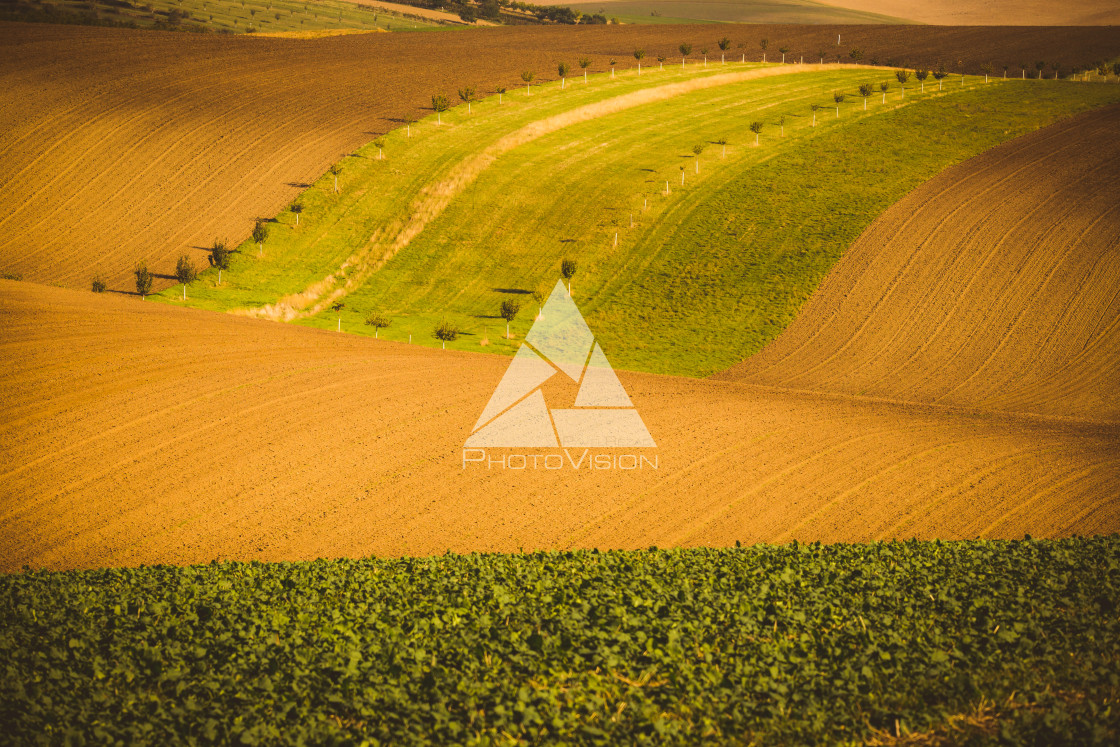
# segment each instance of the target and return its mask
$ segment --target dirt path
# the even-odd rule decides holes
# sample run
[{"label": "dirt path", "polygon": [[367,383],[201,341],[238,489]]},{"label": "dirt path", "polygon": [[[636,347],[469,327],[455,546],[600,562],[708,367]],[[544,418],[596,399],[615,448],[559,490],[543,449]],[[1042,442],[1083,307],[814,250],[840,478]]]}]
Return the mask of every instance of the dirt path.
[{"label": "dirt path", "polygon": [[781,387],[1120,423],[1120,208],[1114,196],[1120,191],[1120,106],[1113,106],[1046,128],[946,170],[890,208],[857,241],[827,277],[792,325],[771,345],[745,363],[716,377]]},{"label": "dirt path", "polygon": [[59,568],[166,562],[201,562],[217,557],[280,559],[533,548],[711,545],[780,540],[868,540],[887,537],[952,537],[1088,534],[1120,530],[1120,452],[1116,427],[1049,422],[774,391],[739,384],[623,373],[622,381],[657,442],[658,470],[502,470],[462,464],[461,447],[509,361],[496,356],[454,353],[87,293],[0,281],[0,420],[0,571],[29,565]]}]

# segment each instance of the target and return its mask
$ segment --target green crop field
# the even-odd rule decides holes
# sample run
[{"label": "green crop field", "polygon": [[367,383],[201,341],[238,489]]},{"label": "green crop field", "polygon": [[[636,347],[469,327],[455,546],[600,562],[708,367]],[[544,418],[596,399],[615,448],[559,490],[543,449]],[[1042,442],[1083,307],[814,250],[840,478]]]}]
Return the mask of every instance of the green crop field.
[{"label": "green crop field", "polygon": [[192,31],[212,31],[230,33],[318,32],[336,30],[394,30],[438,28],[437,24],[414,16],[363,6],[344,0],[15,0],[0,4],[0,16],[14,20],[32,20],[146,27],[175,28]]},{"label": "green crop field", "polygon": [[[701,376],[726,368],[760,349],[787,325],[843,252],[880,212],[945,167],[1075,112],[1120,100],[1117,86],[1054,81],[949,80],[943,92],[930,80],[923,95],[912,80],[904,101],[891,69],[841,69],[787,74],[706,88],[581,120],[502,151],[480,168],[402,249],[377,243],[430,208],[432,190],[456,168],[527,124],[639,90],[756,66],[713,61],[707,67],[675,65],[609,76],[571,77],[564,91],[557,82],[517,89],[445,113],[384,136],[381,150],[373,144],[342,160],[338,194],[328,173],[304,193],[299,227],[290,211],[277,216],[261,257],[250,241],[242,245],[220,287],[212,270],[190,288],[187,303],[222,311],[266,306],[332,275],[328,288],[349,290],[338,315],[324,306],[300,323],[372,335],[365,318],[375,312],[393,319],[380,337],[437,345],[430,332],[444,318],[464,331],[453,347],[511,354],[537,311],[530,291],[554,284],[563,257],[579,261],[573,294],[614,364],[628,369]],[[507,342],[497,308],[511,297],[523,303]],[[865,108],[857,89],[863,82],[876,86]],[[165,290],[160,300],[181,304],[181,288]],[[749,123],[763,123],[757,148]],[[891,81],[885,104],[876,84]],[[847,95],[836,116],[835,92]]]},{"label": "green crop field", "polygon": [[638,743],[839,744],[899,740],[907,744],[1115,744],[1120,737],[1120,619],[1120,537],[1090,539],[762,546],[745,549],[551,553],[325,561],[286,564],[220,563],[0,576],[0,721],[6,743],[443,744]]},{"label": "green crop field", "polygon": [[609,17],[616,17],[626,23],[709,22],[783,24],[879,24],[912,23],[896,17],[832,6],[806,0],[608,0],[604,2],[578,2],[569,6],[586,14],[601,13]]}]

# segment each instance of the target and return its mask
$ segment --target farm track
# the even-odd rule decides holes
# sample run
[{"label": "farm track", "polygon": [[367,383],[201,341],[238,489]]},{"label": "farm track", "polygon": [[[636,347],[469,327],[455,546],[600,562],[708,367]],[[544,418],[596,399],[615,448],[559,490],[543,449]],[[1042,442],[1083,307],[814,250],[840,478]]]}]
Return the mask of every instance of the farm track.
[{"label": "farm track", "polygon": [[847,252],[787,330],[759,354],[715,378],[778,387],[1114,423],[1120,421],[1120,209],[1113,198],[1120,186],[1120,145],[1112,135],[1120,128],[1120,107],[1114,106],[1082,115],[1015,140],[941,173],[883,213]]},{"label": "farm track", "polygon": [[786,540],[868,540],[886,537],[1052,536],[1109,532],[1120,528],[1120,504],[1103,498],[1120,490],[1118,431],[1114,425],[1062,422],[769,389],[737,383],[624,373],[622,379],[657,442],[658,471],[505,471],[461,463],[461,445],[508,362],[496,356],[447,352],[238,317],[0,280],[0,354],[9,363],[0,374],[0,570],[13,571],[26,564],[56,568],[199,562],[221,557],[268,560],[544,548],[709,545]]},{"label": "farm track", "polygon": [[[454,33],[368,34],[307,40],[218,37],[130,30],[0,23],[0,157],[5,165],[0,177],[0,270],[39,282],[86,288],[93,274],[101,274],[115,290],[129,290],[132,266],[143,259],[158,275],[169,275],[179,253],[192,251],[203,262],[203,248],[220,236],[237,242],[248,235],[255,218],[273,216],[338,157],[392,127],[405,115],[421,115],[430,94],[470,84],[486,93],[498,85],[516,86],[520,70],[533,69],[545,80],[557,60],[591,55],[595,70],[603,70],[610,55],[626,61],[635,46],[672,56],[680,41],[712,45],[716,34],[712,27],[504,28]],[[1106,29],[1008,29],[843,27],[845,47],[860,46],[868,56],[928,65],[959,60],[972,72],[982,62],[1041,58],[1071,65],[1120,54],[1120,41]],[[792,57],[834,47],[836,26],[723,26],[720,33],[753,47],[761,34],[790,45]]]}]

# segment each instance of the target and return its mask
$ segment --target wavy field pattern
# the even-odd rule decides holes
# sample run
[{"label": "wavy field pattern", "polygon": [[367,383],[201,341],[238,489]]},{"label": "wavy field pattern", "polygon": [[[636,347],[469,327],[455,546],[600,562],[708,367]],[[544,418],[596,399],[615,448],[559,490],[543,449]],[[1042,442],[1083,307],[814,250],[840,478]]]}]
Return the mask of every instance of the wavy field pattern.
[{"label": "wavy field pattern", "polygon": [[885,212],[847,252],[789,328],[764,351],[718,378],[800,389],[1114,423],[1120,420],[1120,208],[1114,198],[1120,188],[1120,107],[1112,106],[1027,135],[943,172]]},{"label": "wavy field pattern", "polygon": [[[0,570],[13,571],[25,564],[57,568],[209,561],[215,557],[272,560],[544,548],[712,545],[787,540],[858,541],[889,537],[1011,537],[1106,533],[1120,528],[1120,454],[1115,427],[1047,422],[818,395],[778,392],[733,383],[625,373],[620,377],[657,443],[658,470],[503,470],[463,464],[461,447],[508,363],[503,357],[440,350],[73,291],[0,281],[0,353],[9,364],[0,373]],[[552,406],[563,406],[562,393],[548,392]]]},{"label": "wavy field pattern", "polygon": [[[722,27],[623,27],[478,29],[468,33],[366,34],[306,40],[196,35],[88,27],[0,24],[0,77],[5,95],[0,108],[0,270],[32,281],[85,288],[98,273],[116,290],[131,290],[130,271],[141,259],[162,276],[156,288],[165,287],[180,252],[196,253],[220,236],[238,242],[250,233],[255,218],[274,216],[334,160],[421,111],[433,93],[451,93],[465,84],[486,92],[498,85],[518,86],[521,70],[535,69],[539,80],[551,80],[557,60],[589,55],[600,72],[611,55],[627,61],[634,47],[674,56],[681,40],[705,47],[725,33],[752,54],[761,36],[788,42],[794,54],[814,54],[820,47],[843,55],[854,44],[882,60],[907,58],[913,65],[959,59],[971,73],[986,60],[1016,64],[1019,58],[1057,60],[1068,66],[1120,53],[1120,40],[1108,29],[1032,29],[1027,31],[824,26]],[[845,48],[830,46],[838,28],[845,33]]]}]

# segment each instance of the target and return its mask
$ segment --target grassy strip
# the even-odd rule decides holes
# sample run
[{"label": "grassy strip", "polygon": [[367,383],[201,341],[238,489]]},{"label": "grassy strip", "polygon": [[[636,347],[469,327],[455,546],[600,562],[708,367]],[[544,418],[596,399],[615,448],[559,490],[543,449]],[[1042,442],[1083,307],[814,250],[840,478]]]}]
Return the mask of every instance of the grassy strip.
[{"label": "grassy strip", "polygon": [[276,564],[238,563],[58,573],[36,572],[0,577],[0,667],[0,715],[7,739],[21,743],[74,741],[272,743],[694,743],[698,742],[845,743],[900,736],[916,742],[1113,743],[1120,737],[1118,640],[1120,636],[1120,537],[1092,539],[761,546],[749,549],[550,553]]},{"label": "grassy strip", "polygon": [[[877,90],[864,107],[855,87],[887,78],[885,71],[833,70],[780,76],[698,91],[574,125],[528,143],[498,158],[398,255],[348,298],[341,314],[325,313],[302,323],[372,334],[363,322],[372,311],[395,320],[381,337],[434,344],[429,332],[446,318],[465,332],[453,347],[513,353],[536,313],[529,291],[553,283],[562,257],[578,259],[577,299],[615,366],[666,373],[707,376],[753,354],[785,327],[842,253],[880,212],[941,169],[1069,114],[1116,101],[1116,87],[1065,82],[954,80],[941,93],[931,82],[923,95],[912,84],[903,102],[895,83],[884,104]],[[599,78],[537,88],[531,97],[519,91],[445,115],[442,128],[429,121],[384,137],[383,161],[372,146],[345,160],[337,196],[328,175],[303,196],[305,210],[298,230],[290,213],[281,216],[263,260],[246,244],[221,289],[211,276],[193,290],[190,303],[222,310],[268,304],[333,272],[380,228],[406,218],[414,195],[442,178],[453,165],[526,123],[636,89],[745,67],[712,65]],[[505,341],[497,307],[507,298],[521,299],[525,310],[513,324],[514,340]],[[765,123],[757,149],[745,125],[755,120]],[[837,116],[832,93],[848,94]],[[693,145],[704,145],[697,174]],[[810,103],[822,106],[813,127]],[[174,303],[176,288],[163,296]]]}]

